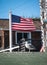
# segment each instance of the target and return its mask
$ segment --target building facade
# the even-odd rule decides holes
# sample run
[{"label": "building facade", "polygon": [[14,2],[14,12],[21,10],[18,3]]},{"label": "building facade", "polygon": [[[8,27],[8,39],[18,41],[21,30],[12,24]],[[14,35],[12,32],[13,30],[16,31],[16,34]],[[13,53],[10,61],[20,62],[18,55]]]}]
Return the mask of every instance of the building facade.
[{"label": "building facade", "polygon": [[[42,44],[41,33],[41,26],[40,28],[41,24],[40,19],[33,19],[34,25],[35,23],[36,30],[27,32],[23,31],[19,31],[15,30],[12,31],[12,46],[14,46],[18,45],[21,39],[24,38],[25,38],[25,40],[31,39],[32,44],[38,49],[36,50],[40,50]],[[4,49],[9,48],[9,44],[10,46],[9,42],[10,38],[9,40],[9,19],[0,19],[0,49]]]}]

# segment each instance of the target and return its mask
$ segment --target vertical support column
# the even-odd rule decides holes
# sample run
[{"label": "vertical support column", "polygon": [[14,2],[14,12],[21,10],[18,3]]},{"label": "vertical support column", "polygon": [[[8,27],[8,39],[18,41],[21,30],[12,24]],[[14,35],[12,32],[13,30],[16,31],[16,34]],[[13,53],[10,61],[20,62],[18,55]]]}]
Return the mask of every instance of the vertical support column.
[{"label": "vertical support column", "polygon": [[4,31],[2,29],[2,49],[4,49]]},{"label": "vertical support column", "polygon": [[[28,39],[31,39],[31,32],[29,32],[28,35]],[[29,47],[29,51],[30,53],[30,49]],[[30,41],[31,43],[31,40]]]},{"label": "vertical support column", "polygon": [[15,31],[15,44],[17,44],[17,31]]}]

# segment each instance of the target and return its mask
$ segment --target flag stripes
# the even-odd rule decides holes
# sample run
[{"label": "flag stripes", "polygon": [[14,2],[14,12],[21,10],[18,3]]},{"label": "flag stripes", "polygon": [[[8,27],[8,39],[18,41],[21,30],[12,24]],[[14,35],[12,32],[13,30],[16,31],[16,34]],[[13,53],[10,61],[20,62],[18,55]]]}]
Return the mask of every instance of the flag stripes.
[{"label": "flag stripes", "polygon": [[[31,31],[36,29],[35,25],[34,24],[32,19],[30,18],[22,18],[20,17],[19,21],[21,21],[17,23],[17,20],[15,23],[13,20],[12,25],[12,30],[18,30],[21,31],[19,30],[24,31]],[[18,21],[19,16],[17,19]]]}]

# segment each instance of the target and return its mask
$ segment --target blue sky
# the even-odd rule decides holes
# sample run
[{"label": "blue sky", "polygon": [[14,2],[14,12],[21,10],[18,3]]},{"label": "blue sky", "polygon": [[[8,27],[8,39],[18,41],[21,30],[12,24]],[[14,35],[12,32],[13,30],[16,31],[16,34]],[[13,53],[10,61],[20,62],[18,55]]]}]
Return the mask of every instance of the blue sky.
[{"label": "blue sky", "polygon": [[13,14],[21,16],[30,17],[40,17],[40,11],[39,0],[0,0],[0,18],[8,18],[9,16],[9,11],[12,11]]}]

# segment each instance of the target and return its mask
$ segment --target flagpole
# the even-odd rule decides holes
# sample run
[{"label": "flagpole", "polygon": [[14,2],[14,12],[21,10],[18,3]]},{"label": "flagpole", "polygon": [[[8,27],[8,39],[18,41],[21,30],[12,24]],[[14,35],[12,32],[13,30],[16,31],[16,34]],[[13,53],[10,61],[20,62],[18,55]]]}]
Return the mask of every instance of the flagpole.
[{"label": "flagpole", "polygon": [[11,50],[12,46],[12,34],[11,23],[11,10],[9,13],[9,42],[10,52],[12,52],[12,48]]}]

